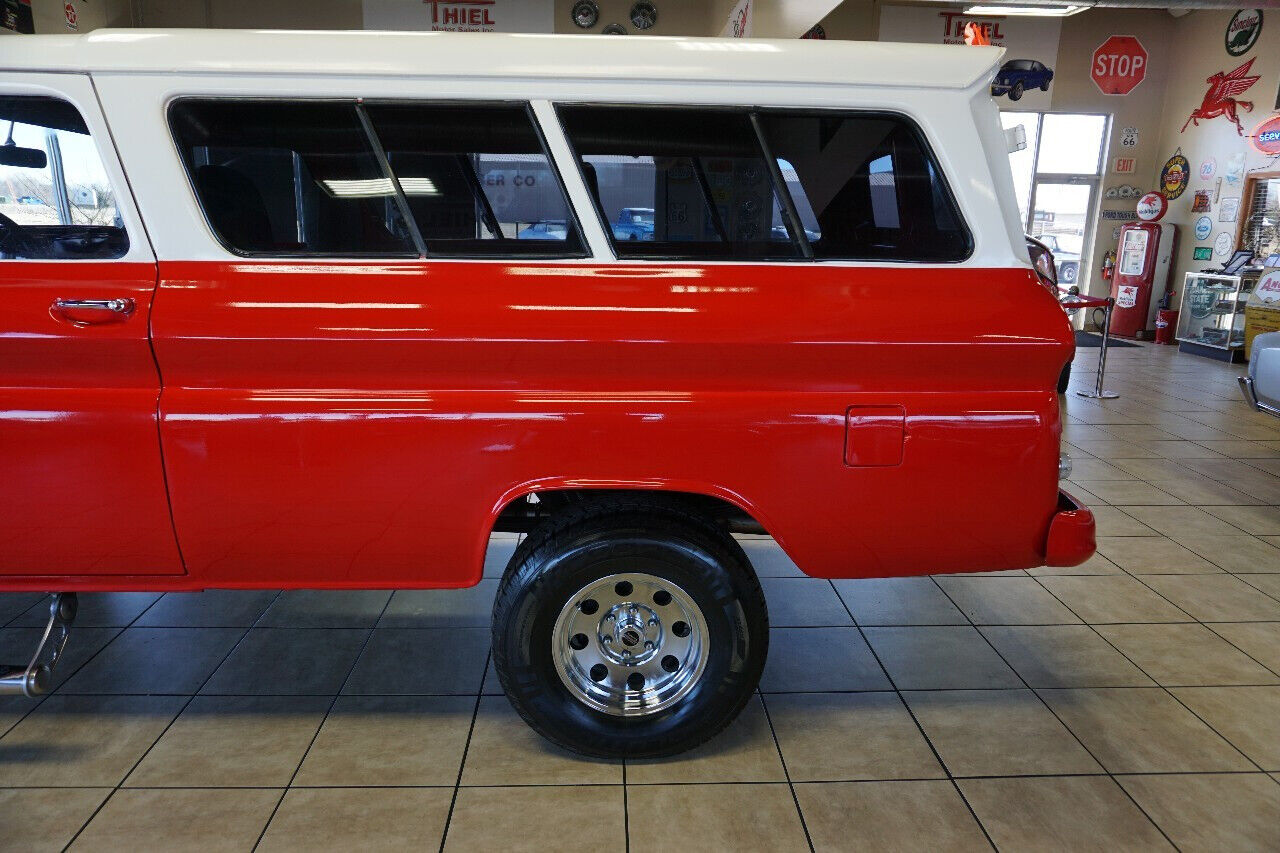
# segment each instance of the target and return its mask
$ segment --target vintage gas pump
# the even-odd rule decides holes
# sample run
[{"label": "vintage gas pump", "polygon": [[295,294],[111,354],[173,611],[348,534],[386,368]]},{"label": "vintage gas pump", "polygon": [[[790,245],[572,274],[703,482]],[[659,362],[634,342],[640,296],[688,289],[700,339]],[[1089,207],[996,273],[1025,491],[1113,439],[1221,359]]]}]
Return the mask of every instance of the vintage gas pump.
[{"label": "vintage gas pump", "polygon": [[1140,221],[1126,223],[1121,226],[1115,271],[1111,291],[1115,304],[1110,333],[1120,336],[1150,340],[1154,331],[1157,311],[1169,285],[1169,272],[1177,235],[1176,226],[1158,221],[1167,213],[1168,201],[1161,193],[1153,192],[1142,196],[1137,205],[1137,216]]}]

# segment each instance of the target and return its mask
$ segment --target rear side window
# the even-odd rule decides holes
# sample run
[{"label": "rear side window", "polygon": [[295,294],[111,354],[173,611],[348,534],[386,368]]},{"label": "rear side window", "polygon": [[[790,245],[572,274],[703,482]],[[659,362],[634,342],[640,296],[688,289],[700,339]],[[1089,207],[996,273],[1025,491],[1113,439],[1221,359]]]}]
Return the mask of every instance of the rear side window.
[{"label": "rear side window", "polygon": [[800,253],[783,222],[773,179],[748,114],[744,111],[634,107],[566,106],[558,111],[619,257],[743,259],[796,258]]},{"label": "rear side window", "polygon": [[129,242],[117,208],[116,198],[95,143],[78,111],[66,101],[44,97],[0,97],[0,259],[99,260],[125,256]]},{"label": "rear side window", "polygon": [[917,130],[899,117],[886,115],[796,114],[761,113],[760,122],[769,150],[777,159],[816,258],[948,262],[964,260],[971,252],[971,241],[940,170]]},{"label": "rear side window", "polygon": [[245,254],[290,255],[417,255],[416,247],[396,198],[389,175],[382,168],[353,103],[208,100],[182,100],[172,107],[170,120],[184,162],[211,229],[230,250]]},{"label": "rear side window", "polygon": [[973,244],[946,183],[919,130],[901,116],[872,113],[726,110],[660,107],[562,106],[558,111],[619,257],[713,258],[743,260],[806,258],[930,262],[954,262],[968,258]]},{"label": "rear side window", "polygon": [[404,193],[429,255],[581,255],[583,245],[563,190],[526,106],[506,105],[480,106],[370,103],[366,107],[373,128]]}]

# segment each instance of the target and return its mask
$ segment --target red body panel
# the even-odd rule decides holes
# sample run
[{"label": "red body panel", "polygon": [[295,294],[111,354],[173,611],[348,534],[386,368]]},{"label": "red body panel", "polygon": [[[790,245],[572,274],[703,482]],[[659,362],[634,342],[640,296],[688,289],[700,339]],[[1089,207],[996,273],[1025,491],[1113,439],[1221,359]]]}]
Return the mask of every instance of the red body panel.
[{"label": "red body panel", "polygon": [[[5,261],[0,266],[0,441],[3,477],[0,503],[0,589],[18,588],[19,576],[42,575],[75,576],[182,573],[167,501],[157,430],[157,404],[160,384],[147,335],[147,316],[157,282],[154,263],[82,263]],[[126,317],[52,309],[56,299],[133,299],[136,309]],[[133,580],[132,586],[147,586],[146,580]],[[33,584],[48,589],[48,579]]]},{"label": "red body panel", "polygon": [[[1042,563],[1058,500],[1059,411],[1053,385],[1073,346],[1062,311],[1028,270],[810,265],[605,266],[526,262],[306,262],[162,262],[152,321],[154,350],[164,376],[160,430],[175,523],[189,575],[181,578],[44,578],[42,588],[114,588],[464,586],[477,582],[492,521],[505,503],[534,489],[596,487],[664,488],[719,496],[746,509],[772,533],[805,572],[828,578],[1028,567]],[[846,414],[855,405],[905,412],[899,464],[846,466]],[[904,305],[927,286],[932,294],[927,312]],[[974,297],[988,306],[974,322]]]}]

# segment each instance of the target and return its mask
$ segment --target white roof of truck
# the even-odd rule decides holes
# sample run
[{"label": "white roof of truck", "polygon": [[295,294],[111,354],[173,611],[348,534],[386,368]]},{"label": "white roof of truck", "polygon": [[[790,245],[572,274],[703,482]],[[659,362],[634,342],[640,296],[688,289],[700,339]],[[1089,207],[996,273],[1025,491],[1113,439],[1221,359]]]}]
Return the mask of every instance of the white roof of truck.
[{"label": "white roof of truck", "polygon": [[430,32],[104,29],[80,36],[24,36],[0,40],[0,69],[17,71],[304,75],[313,76],[416,76],[473,79],[515,79],[604,80],[749,84],[754,83],[964,89],[989,79],[1004,51],[998,48],[871,42],[665,37]]}]

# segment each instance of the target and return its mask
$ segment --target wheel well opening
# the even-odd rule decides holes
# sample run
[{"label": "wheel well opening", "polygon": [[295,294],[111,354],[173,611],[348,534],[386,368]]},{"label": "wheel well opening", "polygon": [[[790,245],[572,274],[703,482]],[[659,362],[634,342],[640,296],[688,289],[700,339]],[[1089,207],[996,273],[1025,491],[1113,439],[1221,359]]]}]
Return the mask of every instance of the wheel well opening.
[{"label": "wheel well opening", "polygon": [[697,493],[663,490],[569,488],[531,492],[513,499],[506,504],[498,514],[493,527],[493,532],[528,532],[562,510],[614,496],[651,497],[656,504],[663,502],[679,504],[685,510],[699,514],[730,533],[766,534],[765,528],[752,516],[740,507],[723,498]]}]

